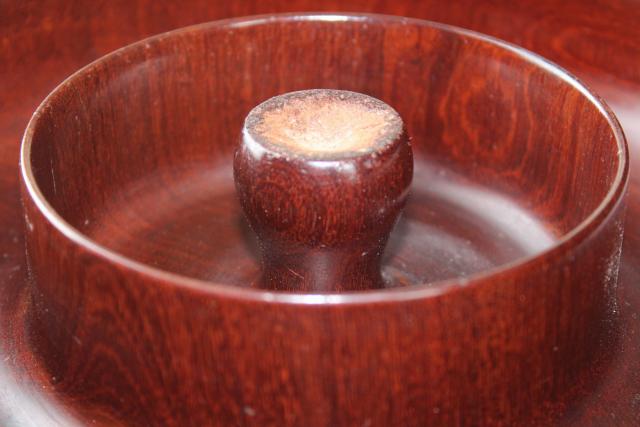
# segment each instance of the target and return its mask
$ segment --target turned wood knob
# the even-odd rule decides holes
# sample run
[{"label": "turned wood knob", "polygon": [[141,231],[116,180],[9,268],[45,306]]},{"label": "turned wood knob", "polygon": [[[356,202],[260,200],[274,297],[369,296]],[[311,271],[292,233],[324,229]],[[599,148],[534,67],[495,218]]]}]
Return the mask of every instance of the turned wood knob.
[{"label": "turned wood knob", "polygon": [[348,91],[322,89],[293,92],[272,98],[254,108],[246,118],[234,160],[235,183],[242,207],[250,225],[258,237],[263,263],[263,272],[260,286],[267,289],[322,292],[374,289],[384,287],[380,271],[381,258],[389,235],[405,203],[413,173],[412,151],[402,120],[396,111],[381,101],[366,95]]}]

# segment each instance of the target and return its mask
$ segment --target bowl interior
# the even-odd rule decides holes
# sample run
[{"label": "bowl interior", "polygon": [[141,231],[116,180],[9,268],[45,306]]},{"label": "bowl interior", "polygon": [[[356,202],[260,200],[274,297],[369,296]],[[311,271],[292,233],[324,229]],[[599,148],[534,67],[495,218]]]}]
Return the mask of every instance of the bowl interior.
[{"label": "bowl interior", "polygon": [[531,54],[472,33],[427,22],[388,17],[311,15],[216,22],[172,32],[128,46],[86,67],[62,84],[41,106],[27,133],[28,167],[43,198],[64,221],[100,245],[146,265],[197,279],[249,287],[259,274],[259,263],[252,233],[245,224],[236,199],[231,167],[232,156],[244,118],[251,108],[273,95],[309,88],[337,88],[366,93],[389,103],[403,117],[414,148],[416,165],[411,200],[387,247],[383,273],[392,287],[465,277],[544,252],[585,221],[603,202],[621,172],[621,148],[606,112],[582,87],[565,74]]}]

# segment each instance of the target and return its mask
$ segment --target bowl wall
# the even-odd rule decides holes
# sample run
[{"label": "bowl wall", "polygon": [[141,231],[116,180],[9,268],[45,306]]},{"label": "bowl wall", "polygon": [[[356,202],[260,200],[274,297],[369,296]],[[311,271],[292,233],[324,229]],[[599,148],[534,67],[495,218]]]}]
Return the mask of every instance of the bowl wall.
[{"label": "bowl wall", "polygon": [[[540,58],[493,40],[450,27],[402,18],[323,15],[228,21],[179,30],[126,47],[80,71],[49,96],[28,126],[23,149],[23,186],[33,301],[34,346],[60,388],[76,399],[115,410],[115,416],[130,420],[189,420],[199,426],[214,420],[221,425],[416,425],[435,424],[478,425],[474,420],[496,420],[507,425],[526,420],[549,420],[562,410],[551,403],[590,386],[591,372],[607,360],[599,342],[611,327],[603,321],[612,310],[622,234],[623,197],[628,170],[622,133],[608,111],[578,83]],[[86,238],[101,217],[126,203],[127,190],[150,178],[160,186],[189,178],[193,170],[205,170],[229,163],[244,116],[253,106],[272,95],[314,87],[331,87],[367,93],[393,105],[405,120],[420,165],[438,164],[472,185],[497,192],[532,214],[557,239],[548,250],[483,274],[427,286],[341,296],[286,295],[193,280],[136,263],[135,254],[119,255]]]}]

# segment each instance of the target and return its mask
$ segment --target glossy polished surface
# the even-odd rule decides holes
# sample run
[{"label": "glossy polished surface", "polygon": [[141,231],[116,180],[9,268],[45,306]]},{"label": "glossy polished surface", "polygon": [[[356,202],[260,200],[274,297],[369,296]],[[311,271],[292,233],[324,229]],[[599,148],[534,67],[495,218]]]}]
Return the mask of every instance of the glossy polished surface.
[{"label": "glossy polished surface", "polygon": [[[583,87],[535,56],[467,32],[420,21],[372,16],[294,15],[207,24],[147,40],[109,56],[78,73],[52,93],[35,114],[25,134],[22,167],[32,305],[26,314],[35,357],[72,399],[84,398],[85,408],[109,407],[116,416],[133,424],[215,420],[220,424],[347,425],[370,423],[407,426],[468,419],[474,424],[543,422],[558,416],[560,401],[573,397],[575,384],[593,387],[592,368],[608,363],[603,337],[609,333],[621,236],[622,200],[627,174],[624,140],[614,121]],[[383,290],[331,295],[277,293],[198,281],[135,262],[137,256],[153,260],[158,248],[173,246],[159,230],[150,230],[144,214],[119,231],[103,215],[104,207],[123,206],[122,191],[152,177],[155,188],[167,187],[204,163],[210,168],[230,163],[241,124],[249,109],[270,95],[308,87],[339,87],[372,95],[392,105],[404,119],[422,177],[437,173],[429,165],[436,165],[471,193],[483,188],[519,206],[558,239],[545,251],[469,277]],[[149,231],[144,251],[128,260],[76,231],[94,224],[111,234],[146,227]],[[147,199],[145,213],[174,202],[171,197]],[[406,258],[407,270],[424,263],[423,254],[417,251]],[[472,210],[456,228],[474,227]],[[433,249],[437,261],[444,263],[443,252]],[[398,90],[411,84],[411,97]],[[272,69],[255,81],[267,63]],[[202,190],[188,186],[177,194]]]},{"label": "glossy polished surface", "polygon": [[[313,3],[301,1],[281,3],[251,2],[216,4],[194,1],[185,6],[167,2],[128,1],[124,2],[5,2],[0,16],[2,40],[0,70],[4,103],[0,109],[1,196],[0,217],[2,222],[0,270],[4,286],[2,296],[2,345],[5,356],[2,360],[0,402],[7,425],[73,425],[76,416],[80,416],[77,401],[68,400],[52,378],[45,375],[32,357],[24,339],[23,315],[25,307],[22,277],[26,270],[23,263],[22,228],[17,198],[16,171],[18,140],[30,114],[50,89],[68,74],[101,54],[147,35],[192,23],[236,15],[287,10],[347,9],[373,11],[423,17],[471,28],[513,41],[553,59],[584,79],[604,96],[620,118],[631,143],[632,161],[637,165],[636,147],[640,142],[637,124],[640,76],[635,65],[639,53],[638,2],[625,0],[609,2],[505,2],[415,2],[409,1],[375,2],[350,1]],[[638,320],[640,304],[639,236],[637,175],[632,174],[631,198],[618,297],[618,311],[612,331],[605,340],[612,356],[606,368],[593,368],[598,384],[592,389],[576,384],[576,394],[579,398],[565,401],[559,423],[564,425],[637,426],[639,413],[636,396],[640,387]],[[113,422],[108,408],[83,407],[80,411],[86,421]]]},{"label": "glossy polished surface", "polygon": [[[259,249],[255,237],[240,212],[230,164],[213,168],[203,163],[169,184],[158,185],[153,175],[122,192],[120,204],[111,206],[94,221],[90,221],[80,229],[91,238],[116,252],[145,264],[196,279],[242,287],[250,286],[258,281],[260,272]],[[485,188],[473,187],[461,176],[437,166],[419,161],[409,202],[391,236],[382,265],[386,285],[396,286],[424,284],[469,276],[540,252],[556,244],[559,237],[528,212],[503,195]],[[150,200],[172,200],[149,211],[148,206]],[[147,250],[151,241],[172,243],[156,246],[154,253]],[[408,263],[415,253],[422,254],[420,263]],[[144,224],[136,222],[138,218],[145,218]],[[215,265],[210,264],[212,259],[219,260]],[[166,171],[177,176],[179,171]]]},{"label": "glossy polished surface", "polygon": [[304,292],[334,292],[379,289],[385,286],[381,271],[382,256],[390,234],[406,202],[413,174],[413,154],[401,117],[392,108],[377,99],[355,92],[321,89],[294,92],[274,97],[253,109],[248,115],[242,130],[239,145],[234,154],[234,176],[240,203],[248,221],[258,238],[263,268],[259,286],[264,289]]}]

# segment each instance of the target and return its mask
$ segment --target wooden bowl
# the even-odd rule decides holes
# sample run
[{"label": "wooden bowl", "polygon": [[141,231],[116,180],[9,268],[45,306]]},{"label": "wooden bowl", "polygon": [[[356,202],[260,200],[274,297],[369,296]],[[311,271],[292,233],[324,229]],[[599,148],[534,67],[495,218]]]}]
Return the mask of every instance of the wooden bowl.
[{"label": "wooden bowl", "polygon": [[[283,15],[214,22],[167,33],[121,49],[82,69],[57,88],[38,109],[25,132],[21,162],[32,306],[27,314],[32,345],[60,393],[112,422],[206,425],[505,425],[552,422],[580,392],[593,386],[595,374],[609,362],[604,338],[610,333],[622,233],[628,162],[623,134],[608,108],[571,76],[533,54],[480,34],[424,21],[371,15]],[[231,164],[242,122],[251,108],[275,94],[318,87],[352,90],[377,97],[398,110],[413,141],[415,176],[403,220],[393,231],[382,268],[390,289],[341,293],[274,292],[253,287],[261,272],[252,235],[244,223],[234,190]]]}]

